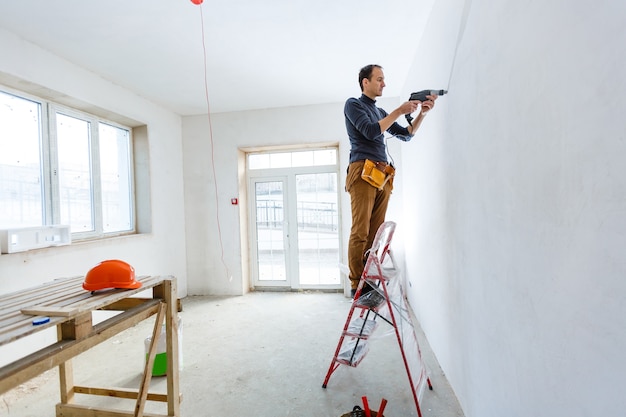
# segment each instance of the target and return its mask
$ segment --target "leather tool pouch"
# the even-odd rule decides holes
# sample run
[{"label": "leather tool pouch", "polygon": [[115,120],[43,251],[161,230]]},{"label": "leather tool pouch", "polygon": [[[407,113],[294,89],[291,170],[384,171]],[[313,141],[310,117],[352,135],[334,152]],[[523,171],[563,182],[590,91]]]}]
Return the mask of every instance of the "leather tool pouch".
[{"label": "leather tool pouch", "polygon": [[[342,415],[341,417],[365,417],[366,415],[365,411],[364,411],[358,406],[353,407],[353,411]],[[375,411],[370,411],[370,416],[373,417],[378,417],[378,413]]]},{"label": "leather tool pouch", "polygon": [[382,190],[387,181],[393,178],[395,174],[395,169],[391,165],[366,159],[363,168],[361,175],[361,178],[377,189]]}]

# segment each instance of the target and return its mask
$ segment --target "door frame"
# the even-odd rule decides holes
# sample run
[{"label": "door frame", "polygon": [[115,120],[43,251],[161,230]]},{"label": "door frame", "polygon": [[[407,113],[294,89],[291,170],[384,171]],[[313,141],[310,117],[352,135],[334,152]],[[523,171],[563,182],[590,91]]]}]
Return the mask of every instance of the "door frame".
[{"label": "door frame", "polygon": [[[344,274],[340,264],[343,251],[341,197],[339,163],[331,163],[324,165],[312,165],[249,169],[248,162],[248,153],[269,153],[294,152],[316,150],[324,150],[324,148],[333,148],[338,155],[338,147],[334,144],[306,147],[273,148],[269,147],[244,149],[240,148],[240,155],[246,177],[245,196],[247,211],[244,218],[247,225],[245,233],[246,237],[241,241],[246,243],[247,248],[242,246],[242,260],[244,268],[249,272],[248,281],[251,289],[263,290],[286,291],[307,289],[336,291],[345,287]],[[337,177],[337,201],[338,219],[337,240],[339,255],[339,283],[335,284],[304,285],[300,283],[298,258],[299,254],[296,177],[300,174],[316,174],[318,173],[335,173]],[[284,232],[285,244],[285,265],[287,277],[285,281],[259,281],[259,273],[257,239],[256,210],[256,182],[284,181],[286,187],[283,193],[286,226]]]}]

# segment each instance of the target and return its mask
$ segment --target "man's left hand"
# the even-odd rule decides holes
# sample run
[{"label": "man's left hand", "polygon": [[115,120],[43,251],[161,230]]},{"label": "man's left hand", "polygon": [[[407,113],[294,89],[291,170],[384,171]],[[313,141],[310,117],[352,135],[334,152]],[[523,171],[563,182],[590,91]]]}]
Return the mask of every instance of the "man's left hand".
[{"label": "man's left hand", "polygon": [[435,104],[434,102],[439,97],[435,95],[428,95],[426,101],[422,102],[421,103],[421,112],[424,113],[431,111]]}]

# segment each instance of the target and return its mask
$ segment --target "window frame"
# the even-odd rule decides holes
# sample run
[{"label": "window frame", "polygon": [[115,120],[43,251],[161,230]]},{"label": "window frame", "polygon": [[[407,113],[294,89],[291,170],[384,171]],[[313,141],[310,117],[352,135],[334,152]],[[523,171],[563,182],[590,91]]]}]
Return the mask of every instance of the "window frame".
[{"label": "window frame", "polygon": [[[93,231],[71,233],[72,241],[101,239],[137,233],[137,213],[135,188],[134,149],[133,128],[114,121],[29,94],[0,84],[0,90],[4,93],[40,104],[40,167],[42,174],[43,191],[42,196],[42,226],[57,225],[61,224],[61,204],[59,172],[57,126],[57,113],[88,122],[90,134],[89,143],[89,162],[91,173],[91,191],[93,226]],[[102,180],[100,166],[100,146],[99,129],[100,123],[128,131],[128,169],[129,193],[130,229],[110,232],[104,232],[102,202]]]}]

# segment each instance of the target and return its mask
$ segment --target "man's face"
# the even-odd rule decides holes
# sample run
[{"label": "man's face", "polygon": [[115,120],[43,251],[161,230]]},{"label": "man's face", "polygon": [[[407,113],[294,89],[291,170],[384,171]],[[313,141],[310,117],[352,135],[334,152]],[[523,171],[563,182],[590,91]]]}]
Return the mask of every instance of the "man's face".
[{"label": "man's face", "polygon": [[381,68],[375,67],[372,72],[370,79],[363,79],[364,94],[371,98],[382,96],[382,92],[385,85],[383,72]]}]

